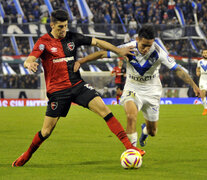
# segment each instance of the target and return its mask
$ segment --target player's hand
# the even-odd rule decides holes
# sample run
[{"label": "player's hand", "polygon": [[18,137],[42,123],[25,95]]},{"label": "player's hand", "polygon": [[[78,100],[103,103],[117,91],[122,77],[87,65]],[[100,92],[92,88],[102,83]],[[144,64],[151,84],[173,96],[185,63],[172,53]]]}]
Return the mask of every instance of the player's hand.
[{"label": "player's hand", "polygon": [[[131,52],[135,50],[133,49],[136,47],[130,46],[128,47],[126,47],[120,48],[119,54],[124,57],[126,57],[126,55],[135,55]],[[128,58],[127,57],[127,59],[128,59]]]},{"label": "player's hand", "polygon": [[205,98],[205,93],[204,92],[200,90],[199,93],[199,98],[200,96],[202,100],[203,99]]},{"label": "player's hand", "polygon": [[205,96],[203,92],[197,87],[195,87],[193,88],[195,95],[195,96],[200,97],[203,99]]},{"label": "player's hand", "polygon": [[36,72],[38,68],[38,65],[40,65],[36,62],[29,62],[31,63],[26,63],[26,68],[31,72]]},{"label": "player's hand", "polygon": [[74,65],[74,72],[77,72],[78,71],[80,67],[80,64],[77,60]]}]

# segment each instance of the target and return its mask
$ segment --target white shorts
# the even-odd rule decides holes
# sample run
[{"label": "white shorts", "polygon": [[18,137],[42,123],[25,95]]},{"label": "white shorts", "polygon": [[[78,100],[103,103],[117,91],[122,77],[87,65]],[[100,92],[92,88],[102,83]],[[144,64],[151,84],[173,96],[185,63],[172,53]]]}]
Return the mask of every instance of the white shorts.
[{"label": "white shorts", "polygon": [[149,121],[156,121],[160,118],[159,117],[160,99],[162,91],[162,86],[156,85],[152,86],[146,85],[148,86],[141,85],[139,86],[128,83],[127,83],[124,88],[122,96],[120,100],[120,102],[123,106],[125,102],[130,101],[134,101],[139,111],[141,110],[143,112],[144,118],[148,120]]},{"label": "white shorts", "polygon": [[200,80],[199,85],[200,90],[206,90],[207,92],[207,81],[206,80],[204,81]]}]

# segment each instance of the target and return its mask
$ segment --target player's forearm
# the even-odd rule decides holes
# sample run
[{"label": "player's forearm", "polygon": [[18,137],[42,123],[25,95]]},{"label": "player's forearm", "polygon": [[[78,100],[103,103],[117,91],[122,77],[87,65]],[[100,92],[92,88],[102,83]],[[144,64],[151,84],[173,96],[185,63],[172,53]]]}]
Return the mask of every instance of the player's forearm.
[{"label": "player's forearm", "polygon": [[118,54],[121,54],[121,49],[113,45],[112,44],[102,40],[98,39],[96,39],[96,43],[98,44],[96,44],[99,48],[112,51]]},{"label": "player's forearm", "polygon": [[198,87],[197,86],[190,76],[189,75],[189,74],[184,71],[181,67],[177,67],[175,71],[176,71],[176,75],[186,83],[190,85],[190,86],[194,88],[194,87]]},{"label": "player's forearm", "polygon": [[78,61],[80,64],[83,64],[87,62],[93,61],[99,59],[106,58],[107,56],[107,52],[105,51],[99,51],[94,53],[93,53],[83,58]]}]

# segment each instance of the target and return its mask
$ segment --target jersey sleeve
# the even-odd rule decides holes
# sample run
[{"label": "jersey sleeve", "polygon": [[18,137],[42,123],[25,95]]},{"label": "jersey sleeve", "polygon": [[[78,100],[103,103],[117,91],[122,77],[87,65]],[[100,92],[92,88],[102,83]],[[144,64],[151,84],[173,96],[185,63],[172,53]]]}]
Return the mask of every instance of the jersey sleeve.
[{"label": "jersey sleeve", "polygon": [[200,68],[200,59],[197,63],[197,68]]},{"label": "jersey sleeve", "polygon": [[79,46],[84,45],[91,45],[92,41],[92,37],[90,37],[77,33],[76,34],[76,38],[77,42],[76,42]]},{"label": "jersey sleeve", "polygon": [[34,57],[39,58],[44,51],[45,49],[45,45],[42,39],[39,39],[35,44],[32,51],[29,55],[30,56],[36,56]]},{"label": "jersey sleeve", "polygon": [[169,55],[165,52],[163,51],[165,50],[161,50],[160,55],[160,59],[162,64],[163,64],[171,70],[177,69],[176,68],[178,65],[173,58],[169,57]]}]

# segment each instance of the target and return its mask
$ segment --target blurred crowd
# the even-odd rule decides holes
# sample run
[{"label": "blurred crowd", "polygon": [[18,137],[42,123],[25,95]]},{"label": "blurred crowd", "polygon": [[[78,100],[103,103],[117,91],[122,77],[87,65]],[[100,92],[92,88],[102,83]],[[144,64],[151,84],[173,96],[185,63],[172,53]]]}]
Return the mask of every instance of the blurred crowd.
[{"label": "blurred crowd", "polygon": [[[174,10],[175,5],[181,9],[182,9],[187,24],[193,24],[193,13],[192,0],[128,0],[86,0],[87,3],[94,16],[92,20],[95,23],[120,23],[120,21],[117,13],[117,9],[125,24],[129,24],[132,26],[136,26],[137,22],[142,24],[146,23],[161,24],[168,24],[177,23],[174,18],[176,16]],[[25,15],[22,19],[20,14],[18,14],[13,1],[11,0],[2,0],[1,2],[3,7],[6,14],[4,22],[14,23],[35,22],[40,22],[45,23],[49,22],[49,18],[48,9],[43,0],[21,0],[20,5]],[[197,5],[196,13],[197,11],[198,20],[202,23],[206,24],[207,20],[207,1],[203,0],[193,0]],[[86,19],[81,19],[76,0],[67,0],[73,14],[74,19],[79,23],[86,23],[91,20]],[[50,0],[53,9],[65,9],[66,11],[65,5],[63,0]]]},{"label": "blurred crowd", "polygon": [[[196,12],[199,24],[203,32],[207,32],[207,1],[203,0],[194,0],[197,6],[196,10],[192,6],[192,0],[143,0],[86,0],[93,15],[94,14],[93,18],[87,19],[89,18],[82,19],[78,8],[76,0],[67,0],[73,14],[73,19],[70,19],[70,24],[76,25],[77,24],[103,24],[107,25],[116,32],[120,28],[115,24],[120,24],[120,17],[127,28],[128,33],[132,36],[136,33],[136,29],[142,24],[149,23],[156,25],[178,25],[179,23],[174,10],[174,7],[179,7],[183,12],[185,19],[186,25],[195,25],[193,12]],[[48,9],[44,1],[45,0],[21,0],[20,5],[24,14],[24,17],[17,13],[13,0],[2,0],[1,3],[4,9],[5,15],[5,19],[1,18],[0,22],[9,23],[16,23],[20,24],[28,22],[49,23],[49,16]],[[171,54],[185,56],[190,54],[188,49],[192,49],[192,48],[187,40],[184,44],[184,40],[176,41],[164,41],[164,43]],[[16,38],[19,54],[29,55],[30,51],[28,38],[23,38],[19,37]],[[13,49],[9,37],[3,37],[3,42],[2,55],[15,55],[16,53]],[[50,0],[53,10],[60,9],[65,9],[66,11],[65,5],[63,0]],[[193,40],[198,49],[203,49],[207,46],[203,40]],[[198,54],[193,54],[193,56],[198,56]]]},{"label": "blurred crowd", "polygon": [[[131,38],[136,32],[136,30],[141,24],[150,23],[160,27],[164,25],[172,25],[180,27],[177,17],[174,10],[174,7],[179,7],[183,12],[185,19],[186,25],[195,25],[193,12],[197,14],[199,25],[205,34],[207,31],[207,1],[203,0],[194,0],[197,6],[196,10],[192,6],[192,0],[112,0],[85,0],[94,16],[90,19],[86,18],[82,19],[78,8],[76,0],[67,0],[73,14],[73,19],[69,20],[70,25],[74,25],[75,28],[77,24],[85,25],[90,24],[98,25],[96,24],[101,24],[115,31],[115,32],[122,28],[115,25],[120,24],[120,16]],[[5,23],[15,23],[20,24],[33,22],[40,23],[50,23],[48,10],[44,0],[23,0],[19,1],[24,14],[24,17],[18,14],[13,0],[0,0],[1,4],[4,9],[5,15],[4,19],[0,16],[0,24]],[[193,51],[188,39],[184,40],[183,39],[175,40],[167,40],[161,39],[171,55],[182,56],[199,57],[201,50],[207,47],[203,40],[193,40],[199,52]],[[17,75],[15,76],[0,76],[0,84],[2,88],[38,88],[39,86],[38,75],[21,76]],[[162,71],[161,74],[162,83],[164,87],[186,87],[181,81],[174,79],[175,77],[169,72]],[[16,41],[20,55],[28,55],[30,51],[29,41],[27,37],[16,37]],[[2,39],[2,48],[0,53],[3,55],[17,55],[11,43],[10,37],[3,36]],[[60,9],[65,9],[66,11],[64,0],[50,0],[53,10]],[[78,57],[81,57],[91,53],[98,49],[94,49],[85,47],[78,50]],[[106,40],[116,45],[123,43],[123,39],[117,43],[114,41]],[[33,37],[33,41],[36,42],[37,37]],[[157,36],[159,37],[159,31]]]},{"label": "blurred crowd", "polygon": [[35,89],[40,88],[40,80],[38,75],[1,75],[0,78],[0,88],[18,89]]}]

